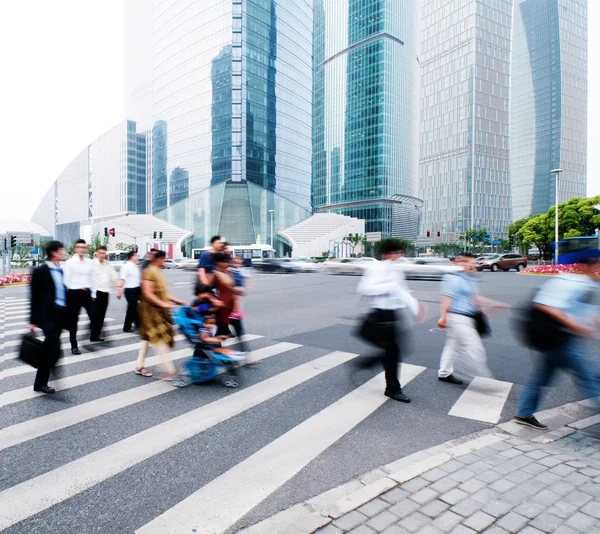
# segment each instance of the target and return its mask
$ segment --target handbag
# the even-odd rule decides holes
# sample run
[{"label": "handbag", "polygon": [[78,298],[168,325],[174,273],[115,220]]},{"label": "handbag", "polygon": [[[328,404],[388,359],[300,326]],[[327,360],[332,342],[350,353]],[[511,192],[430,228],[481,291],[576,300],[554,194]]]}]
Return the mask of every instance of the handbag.
[{"label": "handbag", "polygon": [[382,348],[388,343],[390,335],[390,328],[393,328],[394,322],[382,321],[377,311],[373,310],[366,314],[363,318],[355,332],[357,336],[372,344]]},{"label": "handbag", "polygon": [[491,326],[487,315],[480,311],[477,311],[473,317],[475,321],[476,325],[476,329],[480,337],[486,337],[491,335]]},{"label": "handbag", "polygon": [[35,332],[31,331],[23,336],[19,353],[18,359],[35,368],[38,368],[43,356],[43,342],[35,336]]}]

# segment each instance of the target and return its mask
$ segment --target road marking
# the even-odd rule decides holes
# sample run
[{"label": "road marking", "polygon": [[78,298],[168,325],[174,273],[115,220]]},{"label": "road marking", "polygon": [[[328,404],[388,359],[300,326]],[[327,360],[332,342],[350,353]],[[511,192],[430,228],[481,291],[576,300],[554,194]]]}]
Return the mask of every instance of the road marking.
[{"label": "road marking", "polygon": [[356,354],[334,352],[280,374],[129,437],[116,443],[0,492],[0,500],[3,504],[3,513],[0,517],[0,531],[39,513],[80,493],[218,424],[250,409],[282,393],[354,358]]},{"label": "road marking", "polygon": [[[133,361],[67,377],[54,381],[50,382],[49,385],[58,391],[72,388],[109,378],[125,374],[132,371],[135,361]],[[30,386],[5,392],[0,397],[0,407],[35,398],[45,394],[36,392]],[[174,361],[191,356],[193,348],[189,347],[188,348],[170,353],[170,358]],[[153,356],[146,359],[146,366],[148,367],[160,364],[157,356]],[[126,346],[128,352],[139,348],[139,343],[124,346],[115,348],[123,350]],[[250,334],[244,336],[244,341],[248,341],[262,337]],[[237,340],[226,340],[222,346],[226,346],[235,344]],[[181,340],[185,336],[176,336],[175,340]]]},{"label": "road marking", "polygon": [[[27,328],[18,329],[6,332],[7,336],[17,335],[21,335],[26,333],[30,330]],[[116,325],[112,326],[103,328],[103,332],[112,330],[123,329],[122,325]],[[4,345],[7,347],[12,346],[16,346],[20,345],[21,339],[8,342]],[[90,329],[91,328],[79,329],[78,327],[78,337],[86,333],[86,331],[89,335]],[[88,320],[84,321],[80,321],[78,325],[79,326],[89,325],[91,321]],[[65,338],[69,337],[69,332],[64,332],[61,334],[61,338]],[[106,318],[104,322],[113,322],[116,320],[111,318]]]},{"label": "road marking", "polygon": [[475,377],[453,406],[449,413],[452,416],[491,423],[497,423],[501,417],[502,411],[512,387],[512,383],[481,377]]},{"label": "road marking", "polygon": [[[214,534],[224,532],[317,457],[380,407],[388,399],[382,394],[385,387],[384,373],[381,373],[334,403],[298,425],[220,476],[214,479],[199,490],[144,526],[137,530],[135,534],[173,534],[185,532],[209,533]],[[402,364],[406,384],[424,371],[425,367]]]},{"label": "road marking", "polygon": [[[74,425],[91,419],[175,390],[171,383],[162,381],[152,381],[151,383],[81,404],[56,412],[4,428],[0,430],[0,451],[16,445]],[[297,344],[282,342],[264,348],[249,352],[247,357],[252,361],[260,361],[303,346]]]}]

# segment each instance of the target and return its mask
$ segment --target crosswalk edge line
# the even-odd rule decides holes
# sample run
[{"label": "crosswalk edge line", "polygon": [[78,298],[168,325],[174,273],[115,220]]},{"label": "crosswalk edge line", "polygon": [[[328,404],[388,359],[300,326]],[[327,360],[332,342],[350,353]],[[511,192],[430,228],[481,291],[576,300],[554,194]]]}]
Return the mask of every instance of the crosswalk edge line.
[{"label": "crosswalk edge line", "polygon": [[458,399],[448,413],[448,415],[479,421],[496,424],[500,419],[503,409],[511,390],[513,383],[487,378],[479,377],[475,377]]}]

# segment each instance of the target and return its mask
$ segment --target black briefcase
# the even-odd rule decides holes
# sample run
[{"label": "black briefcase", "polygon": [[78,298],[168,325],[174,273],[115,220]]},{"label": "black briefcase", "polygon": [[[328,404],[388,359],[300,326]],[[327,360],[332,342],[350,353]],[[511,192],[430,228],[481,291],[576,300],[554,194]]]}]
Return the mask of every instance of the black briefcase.
[{"label": "black briefcase", "polygon": [[34,332],[29,332],[23,336],[18,359],[35,368],[39,367],[40,362],[43,357],[43,342],[35,336]]}]

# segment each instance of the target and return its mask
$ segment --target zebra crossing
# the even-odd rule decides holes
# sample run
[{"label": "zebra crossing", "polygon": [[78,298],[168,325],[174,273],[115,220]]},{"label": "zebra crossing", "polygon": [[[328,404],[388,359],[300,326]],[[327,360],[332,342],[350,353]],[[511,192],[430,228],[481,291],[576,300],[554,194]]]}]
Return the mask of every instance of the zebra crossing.
[{"label": "zebra crossing", "polygon": [[[385,379],[379,370],[361,370],[358,381],[351,363],[359,354],[315,348],[250,334],[243,339],[250,346],[249,359],[264,364],[241,370],[241,388],[231,391],[216,384],[174,389],[170,383],[136,376],[132,372],[140,342],[134,334],[116,334],[109,345],[82,346],[83,355],[62,357],[57,368],[59,376],[49,384],[58,391],[51,398],[32,390],[34,370],[13,360],[13,366],[1,370],[0,462],[10,467],[0,482],[0,531],[17,532],[55,531],[60,532],[136,532],[141,534],[195,532],[232,532],[254,510],[263,506],[319,462],[324,462],[339,445],[361,447],[355,440],[388,403],[382,394]],[[514,384],[497,380],[476,379],[465,389],[448,387],[435,381],[435,370],[419,365],[403,364],[401,370],[402,385],[421,380],[419,387],[434,388],[449,419],[477,421],[484,427],[499,421]],[[4,361],[12,360],[27,321],[14,322],[4,339]],[[171,357],[176,363],[190,357],[191,348],[180,334]],[[28,302],[15,300],[5,305],[12,312],[26,309]],[[420,410],[417,404],[393,407],[400,418],[405,410]],[[84,511],[105,506],[112,511],[96,517]],[[147,367],[158,366],[158,356],[147,357]],[[163,499],[153,506],[150,496],[159,494]],[[295,411],[299,398],[310,400]]]}]

